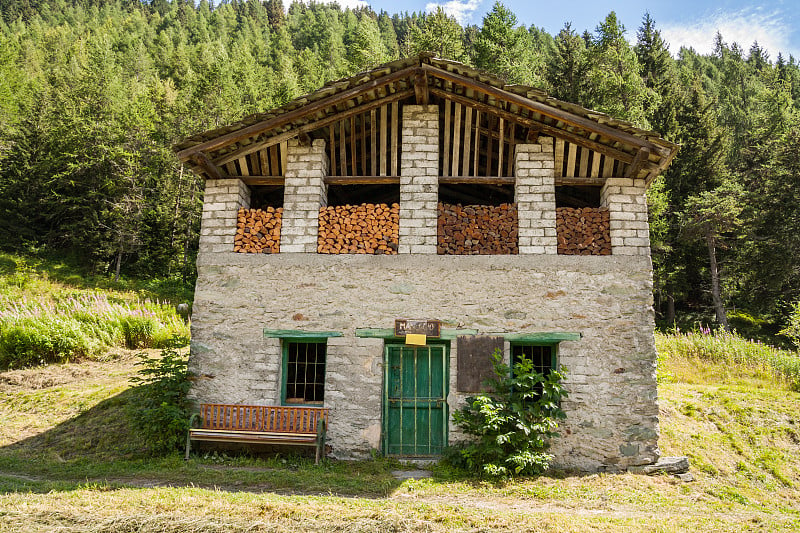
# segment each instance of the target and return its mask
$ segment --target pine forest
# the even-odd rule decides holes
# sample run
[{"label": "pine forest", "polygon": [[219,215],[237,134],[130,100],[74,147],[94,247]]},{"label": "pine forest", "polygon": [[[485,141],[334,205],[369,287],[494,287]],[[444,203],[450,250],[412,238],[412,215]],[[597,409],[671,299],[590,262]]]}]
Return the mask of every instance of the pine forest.
[{"label": "pine forest", "polygon": [[649,196],[656,316],[661,327],[714,324],[770,340],[787,322],[800,297],[800,66],[792,56],[770,57],[758,43],[735,43],[717,33],[709,56],[684,48],[672,56],[656,22],[645,12],[638,28],[625,28],[612,11],[593,28],[574,28],[567,22],[555,36],[536,26],[525,27],[505,5],[496,3],[479,25],[463,26],[440,9],[432,13],[375,13],[371,8],[341,9],[337,4],[247,0],[229,0],[212,4],[205,0],[0,0],[0,247],[8,251],[66,255],[92,273],[173,279],[192,284],[203,197],[203,181],[181,166],[170,147],[187,136],[274,108],[324,85],[385,62],[426,51],[491,72],[510,83],[539,87],[554,96],[653,130],[682,147],[669,169],[652,184]]}]

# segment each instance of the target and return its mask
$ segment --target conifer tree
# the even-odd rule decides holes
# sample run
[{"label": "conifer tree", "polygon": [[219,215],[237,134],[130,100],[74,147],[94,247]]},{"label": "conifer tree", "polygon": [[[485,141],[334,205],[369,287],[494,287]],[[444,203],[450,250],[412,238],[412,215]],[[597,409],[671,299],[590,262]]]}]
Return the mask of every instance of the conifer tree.
[{"label": "conifer tree", "polygon": [[454,17],[448,16],[441,7],[437,6],[436,11],[422,17],[410,25],[408,33],[408,40],[406,48],[410,54],[417,54],[424,51],[433,52],[438,57],[462,62],[465,58],[463,43],[463,30]]},{"label": "conifer tree", "polygon": [[583,40],[572,28],[570,23],[566,23],[555,39],[555,51],[547,65],[546,77],[550,90],[554,97],[574,103],[583,104],[587,101],[586,91],[588,90],[587,77],[590,68],[587,55],[587,51]]},{"label": "conifer tree", "polygon": [[388,59],[388,54],[383,43],[379,27],[376,20],[367,14],[363,12],[357,23],[349,44],[348,57],[351,68],[354,72],[365,70],[384,62]]},{"label": "conifer tree", "polygon": [[517,17],[504,5],[497,0],[490,12],[484,17],[482,26],[478,32],[474,44],[473,60],[476,67],[492,72],[506,79],[510,82],[518,82],[521,77],[520,68],[520,59],[523,55],[523,36],[517,27]]},{"label": "conifer tree", "polygon": [[649,126],[644,109],[653,95],[652,91],[646,87],[639,74],[639,65],[635,54],[625,38],[625,28],[617,19],[616,14],[612,11],[597,27],[590,52],[591,68],[589,75],[591,86],[591,97],[588,103],[593,108],[607,113],[618,118],[626,119],[644,127]]}]

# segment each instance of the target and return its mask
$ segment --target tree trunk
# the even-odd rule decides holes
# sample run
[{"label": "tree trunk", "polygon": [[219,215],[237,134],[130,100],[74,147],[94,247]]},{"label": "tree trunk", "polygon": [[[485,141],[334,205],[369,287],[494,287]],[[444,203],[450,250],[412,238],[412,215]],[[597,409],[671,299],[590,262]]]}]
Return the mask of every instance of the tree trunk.
[{"label": "tree trunk", "polygon": [[195,189],[194,182],[191,183],[191,203],[189,204],[190,208],[188,211],[186,231],[183,254],[182,282],[186,283],[188,277],[189,261],[189,254],[192,226],[192,209],[194,209],[195,201]]},{"label": "tree trunk", "polygon": [[[176,225],[180,214],[184,166],[181,164],[179,173],[174,214],[171,224],[170,239],[170,243],[169,247],[171,253],[174,249]],[[172,261],[170,261],[168,267],[168,273],[171,274]]]},{"label": "tree trunk", "polygon": [[115,272],[114,281],[115,283],[119,281],[121,266],[122,254],[123,256],[123,254],[121,246],[120,248],[117,255],[116,261]]},{"label": "tree trunk", "polygon": [[670,293],[667,297],[667,322],[671,327],[675,328],[675,301],[673,296]]},{"label": "tree trunk", "polygon": [[705,238],[708,248],[710,264],[711,285],[712,299],[715,311],[717,321],[726,331],[730,331],[730,327],[728,323],[724,304],[722,300],[716,252],[715,236],[710,230],[705,234]]}]

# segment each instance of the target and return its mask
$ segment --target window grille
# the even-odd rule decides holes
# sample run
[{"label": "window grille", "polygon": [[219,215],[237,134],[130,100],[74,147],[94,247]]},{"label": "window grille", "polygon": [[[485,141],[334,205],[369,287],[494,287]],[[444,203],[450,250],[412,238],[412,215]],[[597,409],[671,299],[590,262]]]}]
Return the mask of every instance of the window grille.
[{"label": "window grille", "polygon": [[547,376],[554,367],[553,356],[553,350],[552,346],[531,345],[512,345],[512,366],[520,361],[523,356],[532,361],[535,371],[545,376]]},{"label": "window grille", "polygon": [[285,373],[286,377],[285,386],[285,403],[322,404],[324,399],[324,391],[326,356],[326,344],[315,342],[288,342],[286,349]]}]

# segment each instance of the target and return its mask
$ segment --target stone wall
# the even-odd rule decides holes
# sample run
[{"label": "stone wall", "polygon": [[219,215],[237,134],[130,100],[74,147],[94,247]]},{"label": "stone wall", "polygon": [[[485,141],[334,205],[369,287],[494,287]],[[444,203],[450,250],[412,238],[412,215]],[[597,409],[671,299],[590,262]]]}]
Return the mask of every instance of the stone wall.
[{"label": "stone wall", "polygon": [[650,256],[649,230],[646,191],[646,186],[643,179],[622,178],[607,178],[601,193],[601,204],[609,209],[610,217],[610,235],[613,255],[637,255]]},{"label": "stone wall", "polygon": [[439,108],[435,105],[422,106],[406,104],[403,108],[401,137],[402,147],[400,186],[400,209],[399,254],[436,254],[437,236],[438,168],[439,150]]},{"label": "stone wall", "polygon": [[[474,328],[481,334],[566,331],[582,333],[582,340],[560,343],[559,362],[568,368],[566,385],[571,395],[562,403],[568,417],[552,450],[559,466],[584,470],[617,469],[657,459],[657,417],[651,271],[649,257],[531,255],[525,256],[391,256],[292,254],[256,255],[209,253],[200,255],[193,313],[191,370],[198,374],[191,395],[197,401],[266,404],[280,403],[281,340],[263,337],[263,328],[342,332],[342,337],[328,339],[325,403],[331,410],[329,437],[335,458],[364,457],[380,446],[383,372],[383,340],[355,337],[355,328],[391,328],[395,317],[442,319],[446,328]],[[449,410],[454,411],[466,396],[456,392],[456,342],[451,343]],[[451,441],[459,436],[450,422]]]},{"label": "stone wall", "polygon": [[518,242],[520,254],[557,254],[557,248],[553,137],[539,137],[539,144],[518,144],[515,148],[515,198],[518,208],[519,232]]},{"label": "stone wall", "polygon": [[204,199],[201,229],[199,243],[199,253],[233,252],[238,212],[240,207],[249,207],[250,197],[250,190],[240,179],[226,179],[214,180],[208,179],[205,183]]},{"label": "stone wall", "polygon": [[301,144],[296,138],[288,141],[286,167],[285,171],[284,208],[281,233],[281,253],[303,252],[316,254],[317,248],[319,208],[327,205],[327,187],[323,181],[328,172],[329,161],[325,151],[325,140],[314,140],[311,146]]}]

